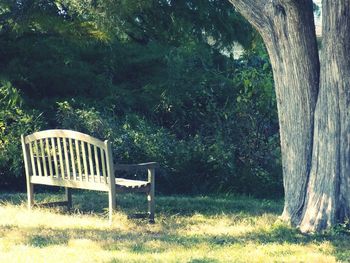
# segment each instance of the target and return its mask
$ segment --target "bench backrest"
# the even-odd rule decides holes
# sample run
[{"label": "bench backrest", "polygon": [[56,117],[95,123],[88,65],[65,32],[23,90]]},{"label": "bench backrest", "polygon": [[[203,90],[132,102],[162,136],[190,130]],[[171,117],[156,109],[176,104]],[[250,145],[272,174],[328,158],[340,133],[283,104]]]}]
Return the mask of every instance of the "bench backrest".
[{"label": "bench backrest", "polygon": [[113,164],[111,150],[111,144],[107,141],[102,141],[88,135],[79,132],[68,130],[48,130],[38,132],[25,136],[22,135],[22,143],[26,173],[27,176],[45,177],[58,178],[68,180],[86,182],[92,182],[108,184],[108,178],[113,172]]}]

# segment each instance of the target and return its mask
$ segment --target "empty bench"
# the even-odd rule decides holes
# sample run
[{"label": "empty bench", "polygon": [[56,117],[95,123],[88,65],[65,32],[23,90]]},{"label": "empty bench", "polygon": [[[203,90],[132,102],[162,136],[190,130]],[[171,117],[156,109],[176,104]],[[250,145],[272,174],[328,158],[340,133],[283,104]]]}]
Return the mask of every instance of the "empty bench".
[{"label": "empty bench", "polygon": [[[56,130],[41,131],[25,136],[21,136],[27,185],[28,205],[29,210],[34,204],[34,192],[33,185],[36,184],[65,187],[66,196],[66,200],[62,202],[56,202],[50,204],[67,205],[69,209],[72,205],[71,188],[94,190],[108,192],[109,216],[110,223],[112,220],[113,211],[116,207],[116,193],[133,192],[141,192],[146,193],[148,202],[148,214],[150,222],[154,222],[155,200],[154,201],[155,173],[155,168],[158,166],[156,162],[137,164],[114,164],[112,155],[111,144],[108,140],[102,141],[91,136],[79,132],[68,130]],[[148,174],[147,180],[133,180],[115,177],[115,172],[122,171],[147,170]]]}]

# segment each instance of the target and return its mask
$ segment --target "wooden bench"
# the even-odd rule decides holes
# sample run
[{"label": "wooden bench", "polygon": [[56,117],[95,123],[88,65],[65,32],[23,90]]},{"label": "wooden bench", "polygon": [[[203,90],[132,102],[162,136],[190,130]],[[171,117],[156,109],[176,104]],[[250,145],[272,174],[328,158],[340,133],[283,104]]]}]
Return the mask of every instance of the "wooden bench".
[{"label": "wooden bench", "polygon": [[[65,187],[66,193],[66,200],[62,202],[51,203],[51,204],[66,205],[70,208],[72,200],[70,188],[74,188],[95,190],[108,192],[109,206],[109,220],[112,222],[113,211],[116,207],[116,193],[129,192],[143,192],[147,194],[148,206],[148,214],[150,222],[154,222],[154,218],[155,204],[154,200],[155,170],[157,163],[146,163],[129,165],[125,164],[114,165],[110,141],[102,141],[88,135],[79,132],[68,130],[45,130],[21,137],[24,159],[27,186],[28,204],[30,210],[34,204],[34,194],[33,185],[38,184]],[[120,178],[115,178],[115,172],[123,170],[125,171],[140,170],[148,170],[148,177],[145,181]]]}]

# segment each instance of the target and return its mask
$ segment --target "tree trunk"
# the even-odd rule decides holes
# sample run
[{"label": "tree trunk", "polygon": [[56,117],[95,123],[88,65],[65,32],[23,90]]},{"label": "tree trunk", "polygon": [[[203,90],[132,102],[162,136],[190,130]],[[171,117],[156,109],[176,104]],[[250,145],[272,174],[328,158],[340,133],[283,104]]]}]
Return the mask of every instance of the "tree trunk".
[{"label": "tree trunk", "polygon": [[301,227],[301,231],[319,231],[338,222],[343,222],[350,214],[349,203],[350,199],[349,186],[350,151],[349,147],[350,131],[350,89],[350,61],[349,57],[350,47],[350,1],[323,0],[323,47],[321,53],[321,81],[315,116],[315,124],[314,145],[310,181],[307,190],[307,195]]},{"label": "tree trunk", "polygon": [[350,128],[349,111],[350,97],[349,93],[350,71],[349,47],[350,39],[350,0],[323,0],[323,45],[321,67],[320,66],[313,15],[312,0],[230,0],[239,11],[254,25],[261,35],[266,45],[270,58],[274,75],[275,86],[280,127],[283,173],[285,196],[285,204],[282,218],[290,222],[305,232],[322,230],[349,216],[350,184],[349,177],[350,159],[349,152]]},{"label": "tree trunk", "polygon": [[300,222],[304,204],[309,171],[310,171],[313,139],[313,121],[319,82],[319,63],[315,30],[313,24],[312,1],[304,1],[298,4],[279,1],[270,1],[242,0],[230,0],[236,7],[257,29],[261,35],[266,45],[272,66],[275,84],[280,130],[283,173],[285,196],[285,203],[282,218],[296,225]]}]

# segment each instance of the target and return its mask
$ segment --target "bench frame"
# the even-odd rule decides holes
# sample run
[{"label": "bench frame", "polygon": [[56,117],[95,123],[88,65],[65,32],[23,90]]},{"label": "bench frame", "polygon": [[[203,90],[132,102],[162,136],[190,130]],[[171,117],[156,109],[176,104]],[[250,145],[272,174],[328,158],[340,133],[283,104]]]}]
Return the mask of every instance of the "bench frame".
[{"label": "bench frame", "polygon": [[[65,201],[42,204],[40,205],[67,205],[69,210],[72,205],[72,199],[71,188],[95,190],[108,192],[109,221],[112,222],[113,211],[116,209],[116,193],[131,192],[141,192],[146,193],[148,202],[148,214],[150,222],[154,222],[155,204],[154,198],[155,180],[155,168],[158,166],[156,162],[129,165],[127,164],[118,164],[114,165],[112,153],[111,144],[108,140],[104,142],[93,137],[79,132],[68,130],[60,130],[56,129],[37,132],[26,136],[21,137],[27,186],[28,204],[30,210],[34,204],[34,184],[38,184],[65,187]],[[147,181],[135,180],[130,180],[122,178],[115,178],[115,172],[123,170],[124,171],[145,170],[149,171]]]}]

